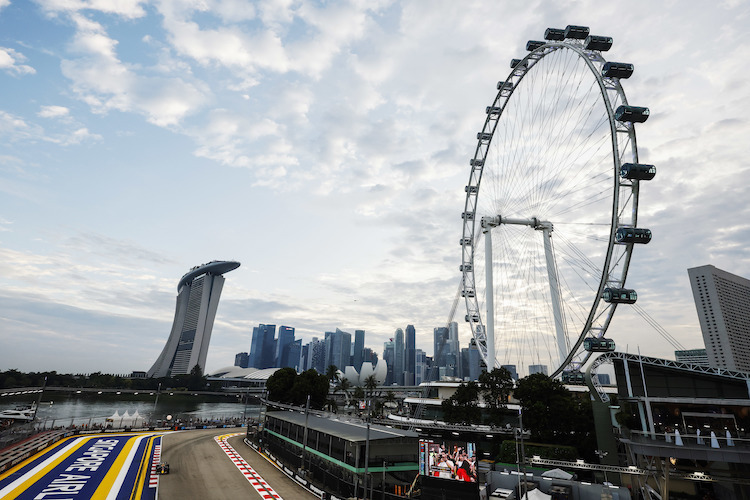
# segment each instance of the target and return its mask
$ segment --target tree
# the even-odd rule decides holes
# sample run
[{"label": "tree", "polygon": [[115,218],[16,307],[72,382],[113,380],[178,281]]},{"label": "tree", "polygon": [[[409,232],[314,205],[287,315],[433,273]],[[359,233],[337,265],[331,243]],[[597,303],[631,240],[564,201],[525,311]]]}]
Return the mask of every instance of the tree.
[{"label": "tree", "polygon": [[346,400],[346,405],[349,406],[350,392],[352,385],[350,381],[345,377],[340,379],[334,389],[334,393],[339,391],[343,392]]},{"label": "tree", "polygon": [[338,378],[338,368],[334,365],[329,365],[326,370],[326,376],[331,383],[334,383]]},{"label": "tree", "polygon": [[329,390],[329,383],[326,376],[318,373],[315,369],[309,369],[297,376],[293,385],[290,398],[294,405],[306,405],[307,395],[310,395],[310,404],[313,409],[322,409],[326,403]]},{"label": "tree", "polygon": [[461,384],[452,396],[441,403],[444,418],[447,422],[454,423],[469,424],[481,422],[481,412],[478,406],[478,401],[480,389],[479,385],[473,381]]},{"label": "tree", "polygon": [[510,394],[513,389],[514,382],[511,373],[505,368],[495,368],[489,372],[483,371],[480,375],[478,380],[481,393],[487,408],[487,416],[489,423],[498,425],[502,423],[503,417],[503,411],[507,406],[507,402]]},{"label": "tree", "polygon": [[295,369],[288,367],[279,369],[269,377],[266,383],[266,388],[268,392],[268,399],[275,401],[287,403],[292,403],[294,395],[292,390],[295,385],[297,374]]},{"label": "tree", "polygon": [[544,443],[567,444],[573,444],[571,434],[576,429],[576,421],[580,415],[579,407],[572,395],[559,380],[555,380],[541,373],[535,373],[520,380],[513,394],[519,401],[522,408],[524,428],[531,430],[531,439]]}]

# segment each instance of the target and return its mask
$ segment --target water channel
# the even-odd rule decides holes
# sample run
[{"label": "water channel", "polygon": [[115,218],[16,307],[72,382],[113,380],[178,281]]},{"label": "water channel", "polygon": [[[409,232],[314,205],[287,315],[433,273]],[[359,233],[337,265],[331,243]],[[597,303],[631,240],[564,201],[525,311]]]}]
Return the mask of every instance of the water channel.
[{"label": "water channel", "polygon": [[[254,399],[245,404],[240,398],[206,396],[175,392],[161,392],[157,397],[156,393],[147,391],[139,394],[101,394],[91,393],[85,394],[45,392],[37,409],[37,423],[41,428],[76,426],[106,426],[119,427],[128,422],[122,418],[127,413],[129,417],[137,413],[142,419],[135,425],[164,425],[168,422],[190,425],[217,423],[259,416],[260,407]],[[4,397],[0,398],[0,411],[31,405],[37,400],[38,394],[24,396]],[[118,423],[116,415],[121,416]]]}]

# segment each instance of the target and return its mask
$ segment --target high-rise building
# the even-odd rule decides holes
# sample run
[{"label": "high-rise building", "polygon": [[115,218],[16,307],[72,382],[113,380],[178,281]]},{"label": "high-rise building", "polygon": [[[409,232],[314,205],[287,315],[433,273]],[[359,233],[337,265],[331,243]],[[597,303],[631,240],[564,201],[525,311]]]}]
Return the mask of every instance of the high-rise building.
[{"label": "high-rise building", "polygon": [[750,280],[709,265],[688,269],[689,276],[709,363],[713,367],[739,371],[750,372]]},{"label": "high-rise building", "polygon": [[[278,332],[278,338],[276,342],[276,358],[274,367],[282,368],[287,367],[295,367],[299,361],[290,356],[290,350],[292,345],[295,341],[295,331],[293,327],[284,326],[280,326]],[[297,357],[299,356],[299,352],[297,352]]]},{"label": "high-rise building", "polygon": [[439,368],[447,366],[447,360],[450,350],[450,343],[448,342],[449,334],[449,329],[446,327],[438,327],[434,329],[434,342],[433,361],[432,363],[434,367],[432,379],[435,381],[439,379]]},{"label": "high-rise building", "polygon": [[691,364],[705,366],[710,366],[706,349],[677,350],[675,352],[675,361]]},{"label": "high-rise building", "polygon": [[423,382],[427,382],[427,360],[426,354],[423,350],[419,349],[415,349],[415,378],[414,385],[419,385]]},{"label": "high-rise building", "polygon": [[503,365],[500,367],[507,369],[509,373],[510,373],[513,380],[518,381],[519,377],[517,371],[516,365],[512,364],[507,364],[509,365]]},{"label": "high-rise building", "polygon": [[288,348],[288,358],[286,367],[290,367],[296,369],[294,370],[300,371],[300,364],[301,354],[302,348],[301,339],[296,339]]},{"label": "high-rise building", "polygon": [[460,348],[458,332],[458,326],[457,322],[451,322],[449,325],[449,343],[451,347],[450,355],[452,355],[453,365],[453,376],[460,377],[462,372],[462,365],[460,353]]},{"label": "high-rise building", "polygon": [[317,337],[313,337],[313,338],[309,345],[309,359],[310,363],[307,369],[314,369],[321,374],[325,374],[326,370],[326,344],[325,340],[318,339]]},{"label": "high-rise building", "polygon": [[394,375],[393,383],[400,385],[404,385],[405,352],[404,333],[402,329],[398,328],[395,333],[394,340],[394,367],[393,371]]},{"label": "high-rise building", "polygon": [[538,373],[543,373],[544,375],[548,375],[548,369],[547,365],[537,364],[533,364],[535,365],[529,365],[528,370],[529,368],[529,375],[530,375]]},{"label": "high-rise building", "polygon": [[366,347],[363,350],[363,362],[369,362],[373,364],[373,366],[377,364],[378,358],[378,354],[370,348]]},{"label": "high-rise building", "polygon": [[411,385],[415,385],[415,373],[416,337],[415,327],[412,325],[407,325],[405,332],[405,350],[404,373],[404,385],[410,386]]},{"label": "high-rise building", "polygon": [[310,343],[302,345],[300,351],[300,357],[298,371],[301,372],[310,369]]},{"label": "high-rise building", "polygon": [[479,349],[475,339],[472,337],[469,344],[468,353],[468,369],[467,369],[469,380],[477,381],[481,372],[481,357]]},{"label": "high-rise building", "polygon": [[365,330],[355,330],[355,338],[353,350],[352,362],[352,366],[359,372],[361,369],[362,364],[364,360],[363,357],[365,346]]},{"label": "high-rise building", "polygon": [[210,339],[221,293],[225,279],[222,275],[239,267],[241,263],[232,261],[214,261],[194,267],[180,279],[177,288],[178,292],[173,326],[166,344],[156,361],[148,372],[148,377],[166,377],[189,373],[196,365],[204,372]]},{"label": "high-rise building", "polygon": [[350,364],[351,342],[351,334],[343,331],[337,328],[335,332],[326,332],[325,336],[326,356],[325,367],[332,365],[336,366],[339,370],[343,371],[346,366]]},{"label": "high-rise building", "polygon": [[276,342],[275,337],[276,329],[276,325],[267,325],[261,324],[257,327],[253,327],[250,356],[250,366],[258,369],[273,368],[276,364]]},{"label": "high-rise building", "polygon": [[386,378],[385,385],[392,385],[394,382],[394,342],[392,338],[390,340],[384,343],[383,359],[386,363],[387,367],[387,374]]},{"label": "high-rise building", "polygon": [[249,354],[246,352],[240,352],[242,353],[237,353],[235,356],[235,360],[234,365],[243,368],[248,368],[249,366]]}]

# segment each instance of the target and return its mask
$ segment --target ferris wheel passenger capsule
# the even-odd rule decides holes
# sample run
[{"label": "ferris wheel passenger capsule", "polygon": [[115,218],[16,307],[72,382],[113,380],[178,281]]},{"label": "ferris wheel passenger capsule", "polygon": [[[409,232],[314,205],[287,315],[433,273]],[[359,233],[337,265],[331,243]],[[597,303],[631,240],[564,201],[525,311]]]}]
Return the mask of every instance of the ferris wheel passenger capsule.
[{"label": "ferris wheel passenger capsule", "polygon": [[631,243],[646,244],[650,242],[652,237],[652,233],[650,229],[627,227],[621,227],[617,229],[615,236],[616,243]]},{"label": "ferris wheel passenger capsule", "polygon": [[556,41],[563,41],[565,38],[565,30],[556,28],[546,28],[544,36],[545,40]]},{"label": "ferris wheel passenger capsule", "polygon": [[480,319],[479,320],[479,316],[475,314],[469,315],[467,314],[465,317],[465,321],[468,322],[473,322],[478,323]]},{"label": "ferris wheel passenger capsule", "polygon": [[527,62],[522,60],[523,59],[512,59],[510,65],[511,68],[514,69],[519,66],[522,68],[526,68],[527,66]]},{"label": "ferris wheel passenger capsule", "polygon": [[634,304],[637,299],[637,294],[635,290],[622,288],[605,288],[602,297],[605,302],[619,304],[619,303],[630,304]]},{"label": "ferris wheel passenger capsule", "polygon": [[631,180],[650,180],[654,178],[656,174],[656,169],[655,165],[626,163],[621,165],[620,172],[620,177]]},{"label": "ferris wheel passenger capsule", "polygon": [[574,385],[581,385],[585,384],[585,377],[583,373],[579,371],[575,370],[565,370],[562,374],[562,380],[563,384]]},{"label": "ferris wheel passenger capsule", "polygon": [[650,108],[644,107],[621,105],[615,110],[615,119],[621,122],[643,123],[647,120],[650,114]]},{"label": "ferris wheel passenger capsule", "polygon": [[566,39],[571,39],[584,40],[589,36],[590,28],[585,26],[569,25],[564,29],[564,35]]},{"label": "ferris wheel passenger capsule", "polygon": [[529,40],[526,45],[526,50],[528,51],[532,51],[546,44],[542,41]]},{"label": "ferris wheel passenger capsule", "polygon": [[602,337],[603,338],[587,337],[583,342],[583,346],[586,351],[591,352],[611,352],[615,351],[616,347],[615,341],[611,339]]},{"label": "ferris wheel passenger capsule", "polygon": [[602,68],[601,72],[603,77],[626,79],[633,75],[634,69],[634,65],[630,63],[610,62],[606,62]]},{"label": "ferris wheel passenger capsule", "polygon": [[584,48],[588,50],[607,51],[612,47],[613,43],[613,38],[604,36],[589,35],[584,42]]}]

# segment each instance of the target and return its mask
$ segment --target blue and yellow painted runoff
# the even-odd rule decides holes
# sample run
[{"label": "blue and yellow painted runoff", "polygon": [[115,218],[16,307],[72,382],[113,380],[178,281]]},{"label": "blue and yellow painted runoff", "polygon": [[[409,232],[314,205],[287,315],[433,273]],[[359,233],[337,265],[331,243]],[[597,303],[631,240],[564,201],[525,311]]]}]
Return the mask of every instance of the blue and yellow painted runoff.
[{"label": "blue and yellow painted runoff", "polygon": [[142,433],[138,434],[99,434],[66,438],[0,475],[0,499],[67,500],[101,499],[106,500],[152,500],[156,498],[155,481],[150,481],[154,452],[161,443],[161,433]]}]

